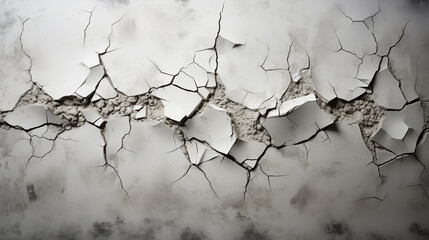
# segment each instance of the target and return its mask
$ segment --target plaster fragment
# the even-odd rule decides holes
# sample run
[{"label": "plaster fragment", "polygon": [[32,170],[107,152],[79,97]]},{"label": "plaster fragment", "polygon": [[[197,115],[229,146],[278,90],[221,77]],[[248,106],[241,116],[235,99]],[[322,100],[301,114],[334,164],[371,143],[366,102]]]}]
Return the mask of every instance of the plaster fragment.
[{"label": "plaster fragment", "polygon": [[194,92],[190,92],[179,88],[175,86],[167,86],[167,87],[155,90],[152,94],[154,96],[161,99],[164,105],[164,116],[173,120],[177,122],[181,122],[194,113],[197,107],[198,107],[202,100],[198,93]]},{"label": "plaster fragment", "polygon": [[99,84],[96,91],[96,95],[97,95],[104,99],[109,99],[114,98],[118,95],[117,92],[112,86],[107,78],[108,77],[106,77],[102,79]]},{"label": "plaster fragment", "polygon": [[298,143],[307,140],[321,130],[333,123],[333,121],[329,114],[320,109],[315,101],[309,101],[300,106],[287,115],[282,117],[277,117],[267,118],[263,123],[263,125],[270,135],[275,146],[288,145]]},{"label": "plaster fragment", "polygon": [[384,119],[381,126],[371,138],[374,141],[398,155],[406,153],[413,153],[416,147],[417,141],[423,128],[423,112],[420,101],[406,106],[402,111],[390,111]]},{"label": "plaster fragment", "polygon": [[373,89],[373,97],[375,102],[379,105],[387,109],[402,109],[407,102],[402,92],[400,87],[400,83],[392,74],[388,66],[388,59],[384,57],[381,63],[380,70],[376,75]]},{"label": "plaster fragment", "polygon": [[53,116],[47,108],[43,106],[39,105],[30,105],[20,108],[18,108],[13,111],[8,113],[5,118],[5,121],[9,124],[13,126],[18,126],[23,128],[26,130],[37,128],[43,125],[51,123],[54,124],[60,124],[62,121]]},{"label": "plaster fragment", "polygon": [[225,110],[210,104],[206,108],[201,116],[194,117],[186,122],[184,129],[185,136],[189,139],[194,138],[204,141],[210,144],[213,148],[222,153],[227,154],[233,145],[237,138],[232,124],[230,118],[227,114]]},{"label": "plaster fragment", "polygon": [[146,107],[144,107],[140,110],[138,110],[140,111],[136,114],[135,119],[138,120],[142,119],[146,117],[147,111]]}]

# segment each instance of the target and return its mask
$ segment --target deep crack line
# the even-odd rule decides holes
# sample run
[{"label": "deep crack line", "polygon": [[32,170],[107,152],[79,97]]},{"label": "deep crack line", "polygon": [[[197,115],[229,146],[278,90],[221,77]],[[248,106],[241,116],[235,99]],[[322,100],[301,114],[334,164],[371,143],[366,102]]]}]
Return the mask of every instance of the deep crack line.
[{"label": "deep crack line", "polygon": [[84,48],[86,48],[86,44],[87,30],[90,24],[91,24],[91,20],[93,15],[94,10],[98,7],[96,5],[91,11],[83,10],[83,11],[88,13],[90,14],[88,18],[88,22],[84,29],[83,34],[84,34],[83,39],[83,44]]},{"label": "deep crack line", "polygon": [[123,190],[127,197],[129,201],[131,201],[130,197],[128,193],[124,187],[123,183],[118,171],[115,167],[108,163],[107,156],[107,142],[105,138],[104,131],[106,129],[102,128],[104,129],[100,129],[100,131],[102,138],[104,142],[103,149],[104,161],[106,162],[101,166],[104,167],[105,167],[105,169],[108,167],[112,168],[116,174],[119,180],[122,191]]}]

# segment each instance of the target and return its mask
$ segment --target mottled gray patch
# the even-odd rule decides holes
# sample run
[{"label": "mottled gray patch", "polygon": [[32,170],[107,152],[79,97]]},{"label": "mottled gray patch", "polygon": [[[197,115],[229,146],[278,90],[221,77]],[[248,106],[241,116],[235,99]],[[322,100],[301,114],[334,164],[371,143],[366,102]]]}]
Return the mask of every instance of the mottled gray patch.
[{"label": "mottled gray patch", "polygon": [[35,202],[33,201],[37,200],[37,195],[33,184],[30,184],[26,186],[27,192],[29,197],[29,201],[31,202]]},{"label": "mottled gray patch", "polygon": [[352,235],[352,234],[351,230],[347,224],[348,223],[344,223],[337,221],[334,220],[329,223],[325,225],[324,230],[325,233],[334,237],[337,237],[341,239],[350,239]]},{"label": "mottled gray patch", "polygon": [[429,0],[408,0],[409,3],[415,6],[419,6],[417,7],[424,6],[428,6],[429,4]]},{"label": "mottled gray patch", "polygon": [[366,239],[371,240],[383,240],[392,239],[390,238],[381,236],[381,235],[374,233],[370,233],[366,234]]},{"label": "mottled gray patch", "polygon": [[180,235],[180,240],[200,240],[207,239],[207,237],[203,231],[196,232],[191,230],[188,226],[186,229],[185,227]]},{"label": "mottled gray patch", "polygon": [[423,236],[427,238],[424,239],[429,239],[429,230],[425,228],[420,226],[419,224],[414,222],[410,225],[409,230],[410,232],[415,234],[419,236]]},{"label": "mottled gray patch", "polygon": [[304,210],[308,204],[309,200],[311,200],[316,195],[313,191],[308,185],[303,185],[298,191],[294,197],[290,200],[290,204],[298,209],[300,212]]},{"label": "mottled gray patch", "polygon": [[257,230],[253,224],[252,224],[244,231],[242,235],[239,239],[242,240],[267,240],[272,239],[269,235],[267,231],[263,231]]},{"label": "mottled gray patch", "polygon": [[105,239],[109,237],[113,234],[112,224],[108,222],[95,222],[93,225],[93,229],[91,230],[91,234],[93,239]]},{"label": "mottled gray patch", "polygon": [[5,32],[13,26],[17,20],[16,19],[13,14],[9,11],[4,11],[0,16],[0,32],[3,33]]},{"label": "mottled gray patch", "polygon": [[60,230],[58,234],[56,239],[61,240],[75,240],[82,239],[82,235],[80,231],[69,229],[65,230]]}]

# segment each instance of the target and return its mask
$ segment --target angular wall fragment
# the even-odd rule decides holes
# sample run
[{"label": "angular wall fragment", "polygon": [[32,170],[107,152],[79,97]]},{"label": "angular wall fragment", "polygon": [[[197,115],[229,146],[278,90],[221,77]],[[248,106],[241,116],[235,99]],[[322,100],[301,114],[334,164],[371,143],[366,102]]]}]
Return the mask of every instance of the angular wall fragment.
[{"label": "angular wall fragment", "polygon": [[133,96],[143,94],[148,92],[150,88],[154,87],[155,88],[167,84],[171,82],[172,76],[161,72],[153,62],[145,56],[139,53],[135,49],[129,48],[125,48],[110,52],[102,56],[103,61],[107,73],[116,89],[129,96]]},{"label": "angular wall fragment", "polygon": [[[331,53],[329,57],[323,60],[320,65],[315,66],[312,70],[312,79],[316,92],[328,102],[336,98],[337,97],[344,100],[349,101],[354,99],[365,93],[365,84],[355,78],[360,62],[358,58],[348,52],[340,51],[339,52]],[[334,67],[336,66],[343,66],[341,67]]]},{"label": "angular wall fragment", "polygon": [[360,80],[368,86],[372,81],[373,80],[375,75],[379,69],[380,65],[381,59],[378,55],[365,55],[362,59],[362,63],[359,67],[358,72],[356,78]]},{"label": "angular wall fragment", "polygon": [[147,109],[146,106],[144,107],[138,111],[136,115],[135,114],[135,119],[138,120],[145,118],[147,113]]},{"label": "angular wall fragment", "polygon": [[186,148],[188,153],[192,164],[197,165],[198,165],[204,162],[209,161],[220,155],[220,154],[209,147],[198,141],[194,140],[195,141],[187,141],[186,144]]},{"label": "angular wall fragment", "polygon": [[155,90],[152,94],[154,96],[161,99],[164,105],[164,116],[173,120],[177,122],[182,122],[186,118],[193,114],[196,110],[200,103],[201,103],[202,99],[198,93],[194,92],[187,91],[179,88],[175,86],[167,86],[167,87]]},{"label": "angular wall fragment", "polygon": [[379,105],[387,109],[402,109],[407,102],[401,90],[400,85],[400,81],[396,79],[392,74],[388,66],[388,58],[383,58],[380,68],[379,72],[375,75],[375,81],[373,87],[373,97],[375,102]]},{"label": "angular wall fragment", "polygon": [[267,118],[274,117],[280,117],[286,115],[290,112],[294,110],[296,108],[310,101],[316,101],[316,97],[313,93],[308,95],[292,99],[285,101],[280,105],[279,109],[272,110],[268,113]]},{"label": "angular wall fragment", "polygon": [[92,124],[98,127],[101,127],[102,123],[103,125],[105,121],[103,119],[98,113],[95,109],[85,109],[81,111],[87,121]]},{"label": "angular wall fragment", "polygon": [[238,139],[234,144],[231,149],[229,153],[238,163],[243,164],[246,162],[246,166],[247,165],[252,168],[255,166],[256,162],[261,156],[263,154],[267,147],[264,143],[259,142],[255,141],[244,141],[240,139]]},{"label": "angular wall fragment", "polygon": [[108,99],[116,97],[118,95],[116,91],[110,83],[107,77],[101,80],[97,88],[96,93],[98,95],[102,98],[104,99]]},{"label": "angular wall fragment", "polygon": [[[275,102],[276,97],[278,100],[285,92],[291,81],[286,61],[288,50],[288,46],[283,46],[283,50],[279,48],[277,58],[274,53],[266,50],[257,42],[248,42],[243,46],[234,48],[234,44],[226,39],[218,38],[219,56],[219,61],[218,74],[220,79],[225,86],[226,92],[226,96],[233,101],[242,104],[251,109],[259,109],[263,103],[270,100]],[[267,61],[267,56],[272,56],[271,62],[273,69],[269,68],[269,62],[266,69],[263,65]]]},{"label": "angular wall fragment", "polygon": [[96,90],[96,88],[102,78],[104,74],[104,69],[102,65],[98,65],[96,66],[91,68],[90,71],[83,84],[77,89],[76,94],[82,97],[86,97]]},{"label": "angular wall fragment", "polygon": [[5,120],[7,123],[13,126],[17,126],[21,127],[26,130],[37,128],[43,125],[48,124],[61,124],[63,121],[54,116],[46,107],[39,105],[30,105],[24,107],[15,109],[13,112],[10,112],[6,115]]},{"label": "angular wall fragment", "polygon": [[187,121],[184,128],[185,135],[188,139],[195,138],[202,141],[205,141],[210,144],[213,148],[222,153],[227,154],[230,150],[237,138],[235,132],[234,127],[231,122],[230,118],[224,109],[222,109],[213,105],[209,104],[206,108],[201,116],[197,116]]},{"label": "angular wall fragment", "polygon": [[267,118],[263,123],[263,125],[270,135],[274,145],[278,146],[289,145],[301,142],[307,140],[321,130],[333,123],[333,121],[329,114],[320,109],[315,101],[309,101],[294,110],[286,116],[273,118]]},{"label": "angular wall fragment", "polygon": [[378,130],[371,138],[374,141],[397,155],[414,152],[416,147],[417,141],[423,129],[424,120],[423,119],[423,111],[421,106],[421,102],[417,102],[407,106],[401,111],[390,111],[383,120],[381,127]]}]

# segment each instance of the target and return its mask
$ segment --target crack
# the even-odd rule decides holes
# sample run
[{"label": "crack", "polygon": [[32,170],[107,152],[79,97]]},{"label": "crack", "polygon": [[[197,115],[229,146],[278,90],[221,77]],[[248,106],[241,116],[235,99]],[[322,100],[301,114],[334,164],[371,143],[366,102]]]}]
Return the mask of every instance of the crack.
[{"label": "crack", "polygon": [[270,190],[272,191],[271,183],[270,178],[273,177],[284,177],[289,175],[281,175],[283,174],[277,175],[267,174],[263,169],[261,165],[259,165],[259,167],[261,171],[267,178]]},{"label": "crack", "polygon": [[163,189],[165,190],[170,187],[174,184],[179,181],[188,174],[188,173],[192,166],[192,165],[191,163],[183,175],[171,183],[166,187]]},{"label": "crack", "polygon": [[98,7],[96,5],[91,11],[83,10],[85,12],[90,14],[88,18],[88,22],[84,29],[83,34],[83,43],[85,49],[86,47],[86,42],[87,32],[86,32],[88,28],[91,23],[91,21],[93,14],[94,10]]},{"label": "crack", "polygon": [[378,201],[379,201],[377,205],[378,206],[387,198],[388,194],[387,192],[383,198],[380,198],[376,196],[368,197],[364,197],[357,200],[357,201],[361,201],[374,199]]},{"label": "crack", "polygon": [[[51,147],[46,153],[41,156],[35,156],[34,153],[35,149],[33,143],[33,137],[37,137],[38,136],[30,135],[26,130],[26,132],[30,137],[29,142],[32,148],[32,155],[27,160],[27,162],[24,168],[28,168],[27,167],[32,159],[35,158],[42,159],[50,153],[52,152],[55,147],[56,142],[57,138],[61,138],[58,136],[67,130],[64,130],[64,129],[57,133],[53,139],[49,139],[45,137],[39,137],[45,139],[52,142],[52,146]],[[45,132],[46,133],[48,130]]]},{"label": "crack", "polygon": [[121,146],[114,154],[115,157],[124,147],[124,141],[125,137],[129,135],[131,133],[132,127],[131,121],[131,117],[128,117],[129,128],[128,132],[123,135],[121,139]]},{"label": "crack", "polygon": [[269,56],[270,51],[268,49],[268,52],[264,60],[261,65],[258,66],[266,72],[266,73],[272,71],[286,71],[289,69],[279,68],[265,68],[264,66]]},{"label": "crack", "polygon": [[106,162],[100,167],[104,167],[105,170],[108,166],[109,167],[115,172],[117,177],[118,177],[120,185],[121,188],[126,195],[129,201],[131,201],[130,197],[128,193],[124,187],[122,180],[117,169],[112,165],[108,162],[107,155],[107,143],[104,132],[105,130],[105,128],[101,128],[100,131],[102,138],[104,142],[103,149],[104,161]]},{"label": "crack", "polygon": [[212,191],[216,197],[216,198],[220,198],[219,197],[213,187],[211,182],[204,171],[197,165],[193,165],[202,172],[205,178],[209,184],[210,187]]},{"label": "crack", "polygon": [[113,29],[114,25],[115,25],[121,21],[124,16],[124,15],[122,16],[116,21],[111,24],[111,31],[108,36],[108,46],[106,47],[104,52],[100,54],[103,55],[105,54],[108,53],[108,49],[110,48],[111,44],[111,37],[113,34]]},{"label": "crack", "polygon": [[24,31],[25,29],[25,25],[30,18],[26,18],[25,20],[20,19],[22,26],[22,28],[20,33],[19,40],[21,48],[21,49],[24,54],[30,61],[30,65],[29,69],[26,70],[28,73],[30,77],[30,79],[28,83],[33,82],[33,77],[31,71],[32,71],[33,61],[32,57],[28,54],[24,47],[23,40],[22,41]]},{"label": "crack", "polygon": [[362,61],[363,57],[359,57],[356,53],[351,52],[350,50],[344,49],[341,42],[339,37],[335,31],[335,34],[338,42],[340,46],[341,47],[337,50],[333,52],[336,52],[337,53],[341,51],[348,53],[352,55],[358,59]]},{"label": "crack", "polygon": [[247,179],[245,187],[244,187],[245,189],[243,193],[243,200],[245,203],[246,199],[246,195],[248,190],[248,186],[251,180],[250,175],[250,171],[247,171]]}]

